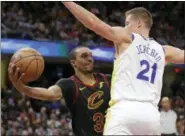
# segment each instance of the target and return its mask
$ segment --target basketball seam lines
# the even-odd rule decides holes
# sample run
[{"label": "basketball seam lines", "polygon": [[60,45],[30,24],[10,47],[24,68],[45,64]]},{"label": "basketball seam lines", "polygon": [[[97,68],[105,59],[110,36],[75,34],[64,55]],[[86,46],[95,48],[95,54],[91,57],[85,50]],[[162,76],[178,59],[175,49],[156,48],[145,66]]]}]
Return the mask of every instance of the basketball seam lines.
[{"label": "basketball seam lines", "polygon": [[[34,60],[37,60],[37,64],[39,60],[42,64],[42,60],[37,58]],[[39,72],[39,76],[43,73],[40,74]],[[39,66],[38,65],[38,67],[39,67]],[[37,70],[37,72],[38,72],[38,71]]]},{"label": "basketball seam lines", "polygon": [[[42,60],[37,58],[36,61],[37,59],[37,64],[39,60],[42,64]],[[39,71],[39,77],[41,75]]]},{"label": "basketball seam lines", "polygon": [[36,61],[34,60],[36,59],[32,60],[27,64],[29,65],[25,68],[24,72],[25,74],[27,70],[30,65],[33,61]]},{"label": "basketball seam lines", "polygon": [[35,55],[35,59],[37,64],[36,70],[35,81],[37,78],[38,66],[38,62],[36,57]]},{"label": "basketball seam lines", "polygon": [[29,55],[31,56],[27,56],[20,59],[13,63],[15,64],[19,62],[21,60],[25,58],[27,58],[35,56],[41,56],[39,55]]}]

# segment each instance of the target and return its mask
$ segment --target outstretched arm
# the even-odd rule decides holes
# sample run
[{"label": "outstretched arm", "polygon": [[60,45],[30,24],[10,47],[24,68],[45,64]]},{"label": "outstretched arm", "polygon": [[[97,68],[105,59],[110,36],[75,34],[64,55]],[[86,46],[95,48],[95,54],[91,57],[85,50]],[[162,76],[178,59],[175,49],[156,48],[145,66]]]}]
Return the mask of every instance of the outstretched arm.
[{"label": "outstretched arm", "polygon": [[169,62],[179,64],[184,64],[184,56],[185,58],[184,54],[184,50],[182,50],[178,48],[166,45],[167,46],[163,46],[165,51],[166,61]]},{"label": "outstretched arm", "polygon": [[116,43],[120,43],[124,41],[125,42],[131,42],[131,33],[129,33],[127,29],[122,27],[112,27],[104,22],[102,21],[93,14],[87,10],[77,4],[73,2],[63,2],[63,3],[70,11],[84,26],[93,31],[97,34],[107,39]]},{"label": "outstretched arm", "polygon": [[24,94],[30,97],[41,100],[45,100],[49,101],[58,100],[62,98],[62,91],[60,87],[56,85],[54,85],[48,88],[49,89],[44,88],[30,87],[25,85],[21,80],[23,78],[24,74],[25,73],[21,73],[20,68],[16,68],[14,64],[10,64],[9,67],[8,71],[9,75],[9,77],[14,86],[19,92]]}]

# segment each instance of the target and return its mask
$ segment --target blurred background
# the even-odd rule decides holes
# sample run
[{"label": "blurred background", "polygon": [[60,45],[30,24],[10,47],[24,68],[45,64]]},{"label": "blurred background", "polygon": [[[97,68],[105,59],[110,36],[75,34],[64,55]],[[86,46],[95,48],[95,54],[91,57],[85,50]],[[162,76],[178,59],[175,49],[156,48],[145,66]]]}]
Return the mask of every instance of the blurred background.
[{"label": "blurred background", "polygon": [[[59,79],[71,76],[74,72],[68,61],[68,53],[75,47],[82,45],[89,47],[92,51],[95,62],[95,71],[112,74],[114,52],[113,43],[101,37],[90,31],[81,25],[63,5],[61,2],[5,2],[1,2],[1,135],[9,135],[7,136],[25,135],[33,136],[56,135],[63,136],[74,135],[71,127],[71,118],[63,100],[54,102],[46,102],[32,99],[22,95],[13,87],[8,78],[7,73],[7,69],[11,55],[21,48],[26,47],[30,47],[36,49],[44,56],[45,62],[45,70],[41,77],[36,81],[29,84],[31,86],[48,87],[53,84]],[[129,9],[140,6],[147,8],[152,13],[154,21],[153,27],[151,31],[151,36],[162,45],[167,44],[183,49],[185,48],[184,16],[185,8],[185,2],[76,2],[92,12],[107,23],[113,26],[121,25],[124,26],[124,13]],[[178,65],[168,64],[165,69],[163,80],[162,97],[168,97],[170,101],[168,106],[159,104],[162,116],[162,133],[167,134],[184,135],[184,110],[185,106],[184,101],[184,65]],[[170,114],[172,110],[173,114]]]}]

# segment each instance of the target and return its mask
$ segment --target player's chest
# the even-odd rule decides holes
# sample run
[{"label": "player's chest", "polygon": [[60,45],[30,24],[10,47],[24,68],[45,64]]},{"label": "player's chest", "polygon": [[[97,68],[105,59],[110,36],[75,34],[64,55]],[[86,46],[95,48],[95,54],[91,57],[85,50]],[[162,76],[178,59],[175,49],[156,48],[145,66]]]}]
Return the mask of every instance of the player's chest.
[{"label": "player's chest", "polygon": [[79,85],[79,93],[81,101],[84,103],[84,107],[85,106],[90,110],[95,110],[103,107],[107,107],[108,103],[110,99],[110,89],[108,85],[103,81],[100,81],[96,86],[92,87],[88,87],[83,85]]}]

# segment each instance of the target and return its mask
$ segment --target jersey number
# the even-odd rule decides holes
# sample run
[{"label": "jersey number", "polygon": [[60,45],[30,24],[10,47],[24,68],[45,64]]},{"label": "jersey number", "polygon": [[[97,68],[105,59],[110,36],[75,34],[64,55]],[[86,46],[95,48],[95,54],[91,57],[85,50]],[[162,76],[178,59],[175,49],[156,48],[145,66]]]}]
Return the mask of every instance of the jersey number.
[{"label": "jersey number", "polygon": [[95,113],[93,117],[93,121],[95,122],[94,129],[97,133],[99,133],[103,132],[104,124],[104,118],[103,114],[98,112],[99,113]]},{"label": "jersey number", "polygon": [[138,79],[146,81],[149,81],[149,77],[144,74],[148,73],[151,69],[152,67],[152,72],[150,80],[150,83],[154,84],[155,79],[156,75],[157,65],[155,62],[151,68],[150,65],[148,61],[146,60],[142,60],[141,62],[140,60],[141,67],[144,66],[145,66],[145,69],[144,69],[138,73],[137,78]]}]

